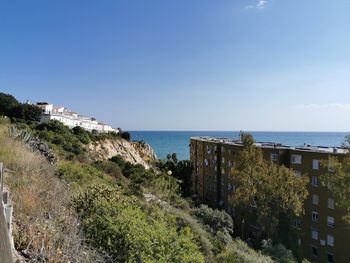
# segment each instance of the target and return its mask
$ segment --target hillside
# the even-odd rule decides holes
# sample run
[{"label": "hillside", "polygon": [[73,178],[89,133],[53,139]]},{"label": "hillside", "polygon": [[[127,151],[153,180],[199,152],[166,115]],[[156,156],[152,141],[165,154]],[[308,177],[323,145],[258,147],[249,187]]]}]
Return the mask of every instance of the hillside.
[{"label": "hillside", "polygon": [[[232,235],[233,223],[229,215],[222,211],[213,210],[205,206],[197,207],[187,200],[181,197],[178,181],[161,170],[156,173],[151,170],[147,171],[144,166],[127,162],[119,155],[107,160],[94,161],[87,158],[71,158],[70,153],[62,154],[60,147],[54,147],[58,162],[54,165],[50,165],[45,157],[38,152],[34,152],[19,138],[12,138],[7,125],[1,124],[0,129],[0,158],[7,166],[5,183],[9,187],[14,205],[14,219],[13,223],[15,247],[25,262],[134,262],[139,258],[147,262],[274,262],[268,257],[251,249],[243,242],[234,239]],[[172,160],[167,160],[162,169],[168,170]],[[104,143],[115,139],[103,139]],[[70,159],[62,159],[65,155]],[[124,140],[116,139],[125,144]],[[124,147],[125,152],[130,148]]]},{"label": "hillside", "polygon": [[[24,119],[0,118],[0,160],[5,164],[5,185],[9,189],[14,208],[13,230],[14,244],[22,261],[29,262],[183,262],[193,263],[210,262],[275,262],[270,257],[252,249],[245,243],[236,238],[232,217],[223,211],[212,209],[204,205],[198,206],[190,197],[192,165],[189,161],[178,161],[175,154],[169,156],[168,160],[158,160],[150,147],[143,142],[131,142],[129,134],[101,133],[90,133],[78,127],[71,129],[56,121],[41,123]],[[278,251],[286,260],[280,262],[292,262],[285,249],[278,247]],[[268,251],[276,251],[275,247],[270,246]]]}]

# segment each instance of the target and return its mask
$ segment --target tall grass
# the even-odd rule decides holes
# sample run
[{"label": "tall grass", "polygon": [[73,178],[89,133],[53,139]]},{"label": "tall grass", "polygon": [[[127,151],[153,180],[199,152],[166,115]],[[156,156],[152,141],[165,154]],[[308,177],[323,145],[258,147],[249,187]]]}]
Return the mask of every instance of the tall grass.
[{"label": "tall grass", "polygon": [[73,211],[68,205],[71,197],[69,188],[54,175],[54,168],[50,166],[44,158],[26,148],[22,143],[14,140],[7,135],[5,127],[1,124],[0,129],[0,161],[4,163],[5,167],[5,183],[10,191],[11,200],[14,204],[14,214],[13,231],[15,247],[22,255],[32,262],[107,262],[92,249],[84,244],[83,236],[79,229],[79,221]]}]

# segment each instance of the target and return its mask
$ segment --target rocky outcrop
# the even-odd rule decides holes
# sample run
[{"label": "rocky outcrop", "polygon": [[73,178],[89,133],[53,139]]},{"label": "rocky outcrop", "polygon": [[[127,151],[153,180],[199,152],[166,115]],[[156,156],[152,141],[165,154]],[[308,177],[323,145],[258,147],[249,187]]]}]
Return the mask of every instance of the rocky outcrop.
[{"label": "rocky outcrop", "polygon": [[152,148],[147,144],[143,142],[130,142],[124,139],[107,139],[92,143],[88,147],[92,158],[98,160],[106,160],[114,156],[119,155],[126,161],[128,161],[133,164],[140,164],[147,169],[152,168],[151,162],[157,159],[157,158]]},{"label": "rocky outcrop", "polygon": [[33,136],[33,134],[27,130],[23,129],[19,129],[14,126],[9,126],[8,131],[9,136],[16,140],[23,142],[29,149],[45,157],[50,164],[53,165],[56,163],[56,159],[54,154],[52,150],[48,145],[48,144],[36,136]]},{"label": "rocky outcrop", "polygon": [[26,144],[32,151],[36,152],[45,157],[50,164],[53,165],[56,163],[56,159],[54,154],[51,148],[45,142],[41,140],[37,137],[31,137]]}]

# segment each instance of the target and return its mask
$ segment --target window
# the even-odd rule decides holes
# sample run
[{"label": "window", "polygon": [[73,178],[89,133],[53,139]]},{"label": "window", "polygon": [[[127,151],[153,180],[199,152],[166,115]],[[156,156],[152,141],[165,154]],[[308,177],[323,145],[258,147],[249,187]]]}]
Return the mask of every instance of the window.
[{"label": "window", "polygon": [[312,239],[317,240],[318,240],[319,233],[318,230],[314,229],[311,229],[311,235]]},{"label": "window", "polygon": [[312,197],[312,204],[317,205],[318,205],[319,201],[319,196],[315,194],[313,194]]},{"label": "window", "polygon": [[316,247],[312,246],[311,247],[311,253],[314,257],[318,257],[318,249]]},{"label": "window", "polygon": [[315,158],[312,162],[312,169],[317,170],[319,169],[319,160],[315,160]]},{"label": "window", "polygon": [[327,235],[327,245],[332,246],[334,246],[334,236],[330,235]]},{"label": "window", "polygon": [[291,162],[294,164],[301,164],[302,160],[302,156],[301,155],[297,155],[293,154],[291,157]]},{"label": "window", "polygon": [[270,160],[273,161],[277,161],[278,159],[278,153],[270,153]]},{"label": "window", "polygon": [[224,175],[225,173],[225,172],[224,168],[221,168],[221,174]]},{"label": "window", "polygon": [[327,252],[327,263],[334,263],[334,255],[331,253]]},{"label": "window", "polygon": [[334,209],[334,199],[330,198],[328,198],[328,208],[330,209]]},{"label": "window", "polygon": [[222,158],[222,164],[226,163],[225,162],[225,158],[223,156]]},{"label": "window", "polygon": [[311,179],[312,186],[317,187],[319,186],[318,178],[316,176],[312,176],[312,181]]},{"label": "window", "polygon": [[318,212],[312,211],[312,221],[317,222],[318,222],[319,218],[318,220]]},{"label": "window", "polygon": [[327,225],[331,227],[335,227],[335,223],[334,218],[335,217],[327,216]]}]

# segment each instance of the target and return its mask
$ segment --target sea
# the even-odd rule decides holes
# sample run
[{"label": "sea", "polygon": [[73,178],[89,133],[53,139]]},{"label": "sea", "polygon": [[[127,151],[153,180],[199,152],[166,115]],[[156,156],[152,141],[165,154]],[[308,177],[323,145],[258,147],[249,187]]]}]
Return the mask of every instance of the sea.
[{"label": "sea", "polygon": [[[165,159],[168,153],[176,153],[179,160],[184,160],[189,159],[189,145],[191,137],[200,136],[208,136],[213,137],[237,139],[240,131],[158,131],[130,131],[132,140],[137,141],[142,140],[151,145],[156,153],[158,158]],[[347,132],[277,132],[253,131],[255,132],[248,132],[253,135],[255,141],[262,142],[272,142],[290,146],[300,146],[307,144],[314,146],[327,146],[334,147],[341,146],[344,141],[346,136],[350,134]]]}]

